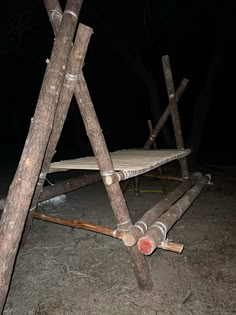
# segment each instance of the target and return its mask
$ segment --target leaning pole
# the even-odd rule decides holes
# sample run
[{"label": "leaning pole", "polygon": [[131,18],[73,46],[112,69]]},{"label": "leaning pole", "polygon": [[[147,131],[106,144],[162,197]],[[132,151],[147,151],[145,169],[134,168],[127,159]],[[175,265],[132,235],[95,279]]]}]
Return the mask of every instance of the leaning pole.
[{"label": "leaning pole", "polygon": [[15,175],[9,190],[0,224],[0,313],[2,313],[10,284],[12,272],[21,237],[33,194],[40,174],[42,163],[52,127],[55,114],[65,74],[66,66],[77,24],[79,14],[83,0],[68,0],[62,19],[59,31],[54,43],[49,63],[48,63],[35,111],[34,118],[32,118],[30,127],[21,158]]}]

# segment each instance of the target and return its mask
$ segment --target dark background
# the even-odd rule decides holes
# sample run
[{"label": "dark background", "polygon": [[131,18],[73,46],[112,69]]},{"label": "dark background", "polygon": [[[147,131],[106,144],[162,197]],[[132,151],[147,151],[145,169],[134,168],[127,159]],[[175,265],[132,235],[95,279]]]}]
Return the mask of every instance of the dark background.
[{"label": "dark background", "polygon": [[[167,97],[161,62],[161,55],[169,54],[176,88],[184,76],[191,81],[179,104],[179,108],[186,147],[193,148],[198,164],[211,163],[226,165],[235,164],[235,118],[234,114],[235,100],[235,72],[236,6],[235,1],[228,1],[142,0],[129,0],[114,1],[108,0],[84,0],[79,21],[93,28],[94,32],[91,39],[83,70],[100,123],[103,130],[110,150],[132,147],[143,147],[148,135],[147,120],[153,119],[150,107],[150,97],[156,99],[156,104],[164,109],[167,104]],[[37,0],[14,1],[2,1],[2,8],[0,14],[0,38],[1,74],[0,102],[1,106],[0,117],[0,159],[2,163],[19,161],[27,134],[31,117],[33,116],[46,65],[46,59],[50,57],[54,37],[43,1]],[[75,102],[73,99],[58,147],[55,159],[83,156],[91,152],[85,131]],[[158,141],[158,147],[170,147],[162,135]],[[147,75],[153,79],[148,88]],[[64,0],[60,3],[64,8]]]}]

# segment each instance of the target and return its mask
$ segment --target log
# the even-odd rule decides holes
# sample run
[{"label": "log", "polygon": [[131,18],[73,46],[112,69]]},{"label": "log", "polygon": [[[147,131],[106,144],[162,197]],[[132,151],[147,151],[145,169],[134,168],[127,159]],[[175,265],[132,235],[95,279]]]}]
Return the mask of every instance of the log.
[{"label": "log", "polygon": [[[170,106],[170,107],[172,122],[174,130],[177,149],[184,149],[184,144],[182,134],[180,119],[178,110],[176,94],[172,75],[169,57],[170,56],[166,55],[162,57],[162,62],[165,79],[167,90]],[[189,175],[187,160],[186,158],[179,159],[182,175],[183,178],[187,178]]]},{"label": "log", "polygon": [[[31,214],[34,218],[57,224],[71,227],[76,228],[78,228],[98,233],[108,236],[110,236],[121,240],[122,238],[123,233],[122,232],[118,230],[114,230],[104,227],[84,222],[75,220],[70,220],[47,215],[40,213],[35,212]],[[181,253],[182,249],[183,249],[183,245],[181,244],[165,241],[157,245],[158,248],[178,253]]]},{"label": "log", "polygon": [[[152,133],[149,137],[144,146],[145,149],[150,149],[153,143],[164,125],[168,118],[171,113],[171,107],[170,102],[162,115],[158,121],[152,132]],[[176,96],[177,102],[178,102],[185,90],[189,82],[189,80],[185,78],[181,81],[181,82],[176,92]]]},{"label": "log", "polygon": [[[82,72],[81,72],[79,80],[74,92],[86,130],[88,136],[99,166],[100,170],[103,174],[114,170],[112,163],[101,128],[96,115],[86,82]],[[122,192],[118,182],[108,186],[104,183],[114,213],[120,226],[124,229],[128,229],[132,224],[128,209]],[[144,256],[139,253],[137,247],[128,251],[131,260],[131,264],[135,274],[139,288],[142,290],[151,290],[153,286],[150,273]],[[56,31],[56,24],[60,22],[56,19],[55,19],[51,21],[55,33]],[[60,7],[58,0],[57,2],[57,7]]]},{"label": "log", "polygon": [[[55,152],[58,141],[60,137],[73,95],[75,87],[77,83],[84,61],[86,53],[92,32],[92,29],[82,24],[79,24],[76,35],[73,47],[72,47],[68,61],[66,72],[60,95],[58,104],[55,115],[52,132],[51,132],[46,151],[44,157],[42,165],[41,173],[38,180],[31,205],[31,211],[35,211],[37,206],[38,200],[42,192],[47,173],[48,173],[52,158]],[[23,245],[27,237],[30,227],[32,223],[32,216],[29,216],[27,221],[25,227],[24,233],[22,239],[22,245]]]},{"label": "log", "polygon": [[144,233],[150,225],[154,223],[160,215],[161,215],[177,200],[192,186],[200,179],[203,178],[201,174],[197,172],[193,174],[189,178],[185,180],[172,191],[168,194],[160,201],[153,207],[149,210],[134,224],[130,230],[123,235],[123,241],[126,246],[134,246],[138,240]]},{"label": "log", "polygon": [[146,177],[156,178],[164,180],[171,180],[177,181],[181,181],[185,180],[181,177],[166,175],[161,175],[150,173],[145,173],[147,174],[142,175]]},{"label": "log", "polygon": [[[76,99],[79,106],[80,112],[84,122],[87,134],[89,138],[95,157],[96,157],[101,174],[109,174],[114,172],[114,169],[111,158],[108,151],[105,140],[100,127],[89,93],[86,82],[82,74],[75,92]],[[118,226],[123,230],[129,230],[132,225],[132,223],[127,205],[118,181],[110,185],[107,185],[103,176],[104,184],[115,216],[118,222]],[[150,291],[153,286],[150,273],[144,256],[139,253],[137,247],[127,248],[130,258],[132,267],[137,280],[138,285],[140,289]]]},{"label": "log", "polygon": [[[95,172],[97,173],[89,174],[85,174],[78,177],[73,178],[69,179],[56,183],[56,184],[44,187],[43,191],[40,195],[38,202],[46,201],[47,200],[52,198],[72,191],[86,186],[99,181],[101,180],[101,176],[99,172]],[[0,200],[0,209],[3,209],[6,201],[6,198],[4,198]]]},{"label": "log", "polygon": [[[152,131],[144,146],[144,149],[151,149],[151,148],[155,142],[156,138],[160,132],[167,120],[171,113],[171,104],[169,101],[169,103],[163,114],[162,114],[155,127]],[[185,90],[188,84],[189,80],[185,78],[181,81],[181,82],[176,92],[176,102],[179,102],[180,97],[181,97]],[[134,190],[136,195],[139,195],[139,191],[140,183],[139,177],[137,177],[134,182]],[[162,170],[163,169],[159,168],[159,171],[162,176]]]},{"label": "log", "polygon": [[210,180],[210,175],[205,175],[202,180],[198,182],[180,199],[173,205],[155,222],[150,226],[144,236],[141,237],[138,241],[138,248],[141,253],[145,255],[150,255],[156,249],[158,244],[166,239],[166,234],[171,228],[182,216],[185,213],[192,203],[198,196],[203,188]]},{"label": "log", "polygon": [[0,224],[0,313],[2,313],[8,290],[15,260],[25,222],[27,217],[28,211],[39,175],[46,148],[52,128],[57,104],[65,73],[65,67],[71,48],[71,43],[73,39],[82,2],[77,0],[68,0],[65,13],[62,18],[61,27],[57,37],[54,42],[51,57],[46,69],[34,116],[32,120],[21,158],[12,183],[10,187]]}]

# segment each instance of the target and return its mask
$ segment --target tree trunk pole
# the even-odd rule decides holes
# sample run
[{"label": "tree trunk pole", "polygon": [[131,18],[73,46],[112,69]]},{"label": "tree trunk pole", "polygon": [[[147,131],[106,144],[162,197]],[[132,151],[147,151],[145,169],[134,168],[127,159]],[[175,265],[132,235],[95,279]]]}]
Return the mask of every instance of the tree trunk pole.
[{"label": "tree trunk pole", "polygon": [[[86,82],[81,70],[80,78],[74,92],[79,108],[82,117],[86,128],[87,133],[95,155],[97,159],[100,171],[104,173],[108,170],[114,169],[109,155],[105,140],[100,127],[92,101],[90,97]],[[103,176],[104,184],[114,213],[119,223],[122,223],[122,228],[128,228],[131,223],[129,212],[122,192],[119,183],[115,183],[109,186],[107,186]],[[144,255],[141,255],[136,246],[132,248],[127,248],[131,260],[131,264],[140,289],[145,290],[151,290],[153,286],[149,269],[146,261]],[[55,33],[58,27],[59,19],[51,19],[52,25]],[[60,7],[56,0],[54,0],[54,3],[60,11]],[[127,222],[124,227],[123,222]]]},{"label": "tree trunk pole", "polygon": [[[171,116],[175,134],[175,138],[177,147],[177,149],[184,149],[184,145],[181,127],[180,119],[179,114],[175,89],[172,75],[169,57],[170,56],[166,55],[162,57],[162,59],[163,69],[165,78],[170,107]],[[186,157],[179,159],[183,179],[184,178],[188,178],[189,176],[189,172],[188,168],[187,159]]]},{"label": "tree trunk pole", "polygon": [[40,172],[42,163],[52,127],[56,108],[65,73],[66,65],[78,19],[78,15],[83,1],[68,0],[65,12],[62,19],[60,30],[57,37],[54,42],[51,58],[46,70],[35,112],[34,118],[32,120],[21,158],[13,181],[10,187],[0,224],[0,313],[2,313],[10,284],[11,276],[16,256],[22,233],[34,191]]},{"label": "tree trunk pole", "polygon": [[126,246],[134,246],[138,240],[147,229],[149,227],[167,210],[192,186],[202,177],[200,173],[195,173],[187,179],[186,179],[172,191],[169,193],[155,205],[144,214],[133,226],[129,231],[124,234],[122,240]]},{"label": "tree trunk pole", "polygon": [[161,242],[166,240],[166,234],[171,228],[182,216],[189,208],[193,202],[199,195],[206,184],[210,182],[211,177],[208,173],[200,180],[190,189],[174,204],[163,214],[158,218],[158,221],[154,222],[148,229],[144,235],[138,241],[138,249],[142,254],[149,255],[157,248],[157,244]]}]

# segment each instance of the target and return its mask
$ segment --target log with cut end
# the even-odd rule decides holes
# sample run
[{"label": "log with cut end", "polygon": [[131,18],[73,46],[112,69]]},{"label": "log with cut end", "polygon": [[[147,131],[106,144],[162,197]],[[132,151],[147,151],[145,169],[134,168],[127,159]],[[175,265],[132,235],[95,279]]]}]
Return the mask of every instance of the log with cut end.
[{"label": "log with cut end", "polygon": [[126,246],[134,246],[138,240],[146,231],[146,229],[152,225],[157,219],[160,216],[168,209],[192,186],[198,181],[202,178],[202,175],[197,172],[192,174],[189,178],[185,180],[166,196],[154,206],[144,214],[140,220],[136,222],[134,226],[127,232],[123,236],[123,241]]},{"label": "log with cut end", "polygon": [[[82,229],[98,233],[116,238],[121,240],[123,232],[116,230],[109,229],[109,228],[96,225],[80,221],[74,220],[70,220],[62,218],[47,215],[40,213],[35,212],[31,214],[34,218],[39,219],[53,223],[71,227],[76,228]],[[181,253],[183,249],[183,245],[181,244],[176,243],[167,241],[164,241],[159,244],[157,244],[157,247],[161,249],[178,253]]]},{"label": "log with cut end", "polygon": [[[144,149],[150,149],[157,136],[163,127],[171,113],[171,105],[170,102],[162,115],[158,121],[155,127],[152,131],[152,133],[149,137],[147,141],[144,146]],[[181,82],[176,92],[176,97],[178,102],[180,98],[184,92],[189,82],[189,80],[185,78],[181,81]]]},{"label": "log with cut end", "polygon": [[203,179],[198,182],[180,199],[165,212],[157,221],[153,223],[147,231],[144,236],[141,237],[138,241],[138,248],[141,253],[145,255],[150,255],[157,247],[157,245],[166,239],[166,234],[171,228],[182,216],[187,210],[192,203],[197,197],[200,193],[203,188],[210,180],[210,176],[206,175]]},{"label": "log with cut end", "polygon": [[49,62],[47,66],[35,111],[34,117],[31,121],[29,131],[16,173],[9,189],[8,195],[0,223],[0,298],[0,313],[2,312],[5,302],[9,286],[14,265],[15,259],[27,217],[31,202],[40,173],[46,149],[52,129],[61,89],[65,75],[65,69],[71,49],[71,45],[75,32],[78,20],[79,13],[82,5],[82,0],[78,1],[68,0],[65,10],[65,13],[62,18],[60,30],[54,42]]}]

